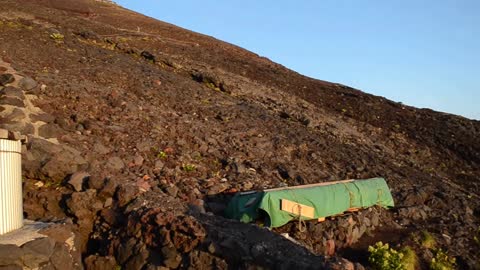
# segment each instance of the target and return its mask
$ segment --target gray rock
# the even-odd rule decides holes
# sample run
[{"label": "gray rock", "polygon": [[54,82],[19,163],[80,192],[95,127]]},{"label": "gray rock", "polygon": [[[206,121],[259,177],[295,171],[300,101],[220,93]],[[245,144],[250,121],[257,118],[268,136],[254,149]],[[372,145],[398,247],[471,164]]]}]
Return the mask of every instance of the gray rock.
[{"label": "gray rock", "polygon": [[118,261],[119,264],[123,264],[129,259],[131,255],[137,240],[134,238],[129,238],[127,242],[120,245],[118,249],[115,251],[117,252],[116,257]]},{"label": "gray rock", "polygon": [[25,269],[21,266],[17,265],[8,265],[6,266],[0,266],[0,270],[22,270]]},{"label": "gray rock", "polygon": [[22,263],[22,258],[24,254],[23,250],[17,246],[15,245],[0,245],[0,265],[14,265],[16,264],[21,265]]},{"label": "gray rock", "polygon": [[96,143],[95,143],[93,147],[93,151],[99,154],[107,154],[111,152],[111,149],[98,142]]},{"label": "gray rock", "polygon": [[22,100],[26,98],[25,97],[23,93],[20,89],[11,86],[7,86],[9,87],[6,87],[0,91],[0,95],[4,95],[8,97],[13,97],[18,98]]},{"label": "gray rock", "polygon": [[161,249],[161,252],[164,258],[165,258],[164,262],[163,262],[166,267],[174,269],[178,268],[181,262],[181,257],[180,255],[174,247],[166,246]]},{"label": "gray rock", "polygon": [[105,178],[104,184],[101,189],[99,196],[102,198],[112,198],[115,193],[117,189],[118,185],[118,184],[115,180],[108,178],[106,180]]},{"label": "gray rock", "polygon": [[136,155],[134,159],[134,162],[136,166],[142,166],[144,161],[144,158],[142,156],[138,155]]},{"label": "gray rock", "polygon": [[126,205],[136,197],[139,192],[139,190],[137,186],[129,185],[123,185],[119,187],[117,192],[116,193],[116,194],[120,208]]},{"label": "gray rock", "polygon": [[5,123],[13,123],[21,121],[25,119],[26,118],[26,114],[21,109],[17,108],[15,108],[11,113],[4,118]]},{"label": "gray rock", "polygon": [[24,252],[24,258],[23,256],[24,265],[31,268],[36,268],[41,264],[45,263],[49,261],[52,254],[53,254],[55,245],[55,241],[49,237],[45,237],[31,241],[23,245],[22,248]]},{"label": "gray rock", "polygon": [[125,269],[140,270],[141,270],[146,263],[149,256],[149,253],[145,247],[141,248],[139,253],[131,257],[125,265]]},{"label": "gray rock", "polygon": [[111,206],[112,206],[113,202],[113,199],[111,198],[107,198],[104,203],[104,206],[102,207],[107,208]]},{"label": "gray rock", "polygon": [[103,178],[97,174],[96,174],[89,176],[87,183],[87,187],[90,189],[100,190],[104,187],[106,179]]},{"label": "gray rock", "polygon": [[5,73],[7,74],[0,74],[0,84],[1,86],[5,86],[10,83],[14,82],[15,80],[14,76],[11,74]]},{"label": "gray rock", "polygon": [[114,269],[118,266],[116,261],[115,258],[110,256],[104,257],[94,255],[90,255],[85,259],[85,263],[86,269],[97,270],[109,270]]},{"label": "gray rock", "polygon": [[50,258],[51,263],[55,269],[74,269],[73,264],[74,264],[73,259],[69,252],[68,248],[62,243],[57,243],[55,246],[53,253]]},{"label": "gray rock", "polygon": [[151,148],[153,144],[151,141],[143,141],[141,142],[137,142],[136,147],[140,152],[146,152],[150,151]]},{"label": "gray rock", "polygon": [[13,123],[2,123],[0,124],[0,128],[1,128],[13,131],[19,132],[20,134],[27,135],[33,134],[35,130],[34,129],[33,125],[30,123],[17,122]]},{"label": "gray rock", "polygon": [[25,90],[30,90],[34,88],[38,85],[36,81],[29,77],[25,77],[21,79],[20,79],[19,83],[19,87]]},{"label": "gray rock", "polygon": [[171,186],[166,188],[166,192],[173,197],[176,197],[178,193],[179,189],[179,188],[175,186]]},{"label": "gray rock", "polygon": [[55,121],[55,117],[49,114],[45,113],[41,113],[39,114],[32,114],[30,115],[30,119],[31,119],[33,123],[40,121],[47,123],[52,123]]},{"label": "gray rock", "polygon": [[24,101],[20,99],[15,97],[9,97],[5,96],[0,98],[0,104],[5,105],[9,105],[17,107],[25,107]]},{"label": "gray rock", "polygon": [[221,183],[216,185],[215,185],[209,189],[208,193],[206,194],[210,195],[214,195],[222,192],[228,189],[229,185],[226,183]]},{"label": "gray rock", "polygon": [[106,166],[111,169],[115,170],[119,170],[123,169],[125,165],[123,161],[120,157],[114,156],[115,157],[110,157],[107,162]]},{"label": "gray rock", "polygon": [[163,161],[161,160],[157,160],[155,163],[155,169],[159,170],[163,169],[164,165],[165,166]]},{"label": "gray rock", "polygon": [[55,124],[51,123],[47,124],[46,124],[39,127],[38,131],[40,136],[44,138],[55,138],[59,137],[62,133],[62,129]]},{"label": "gray rock", "polygon": [[33,178],[40,179],[47,177],[57,183],[59,183],[68,175],[80,170],[84,170],[89,164],[83,159],[78,151],[68,146],[55,144],[43,139],[32,137],[30,137],[30,141],[27,147],[28,151],[22,154],[22,165],[25,176]]},{"label": "gray rock", "polygon": [[365,270],[364,266],[359,263],[354,263],[354,269],[357,270]]},{"label": "gray rock", "polygon": [[74,190],[78,192],[83,191],[83,188],[90,176],[91,175],[86,172],[82,171],[78,172],[76,172],[70,176],[69,180],[67,182]]}]

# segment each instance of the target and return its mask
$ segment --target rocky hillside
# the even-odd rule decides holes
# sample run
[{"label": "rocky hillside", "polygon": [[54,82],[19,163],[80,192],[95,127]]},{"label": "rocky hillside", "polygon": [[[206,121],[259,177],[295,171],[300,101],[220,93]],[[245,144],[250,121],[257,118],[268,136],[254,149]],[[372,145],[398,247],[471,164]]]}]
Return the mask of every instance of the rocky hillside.
[{"label": "rocky hillside", "polygon": [[[478,269],[480,262],[480,180],[480,122],[453,115],[406,106],[338,84],[307,78],[267,59],[230,44],[131,12],[111,3],[86,0],[2,0],[0,12],[0,127],[29,136],[23,155],[25,215],[27,219],[72,224],[76,229],[76,246],[82,252],[83,264],[73,267],[91,269],[248,269],[259,267],[270,269],[361,269],[367,265],[366,248],[377,241],[387,242],[396,247],[410,246],[418,255],[420,268],[426,269],[439,247],[455,259],[458,269]],[[274,231],[225,219],[221,214],[230,195],[239,191],[297,185],[345,179],[363,179],[377,176],[386,177],[397,206],[390,211],[375,208],[318,223],[309,221],[302,233],[294,222]],[[422,246],[421,235],[430,235],[436,243],[435,249]],[[280,234],[288,232],[293,242]]]}]

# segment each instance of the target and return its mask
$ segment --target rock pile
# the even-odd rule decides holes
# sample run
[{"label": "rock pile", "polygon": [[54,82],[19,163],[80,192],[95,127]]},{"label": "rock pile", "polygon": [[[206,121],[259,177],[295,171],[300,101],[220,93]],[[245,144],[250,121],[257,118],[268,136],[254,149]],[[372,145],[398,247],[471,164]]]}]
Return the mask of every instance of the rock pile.
[{"label": "rock pile", "polygon": [[45,223],[26,221],[25,225],[22,229],[0,236],[0,269],[83,269],[83,265],[74,227],[72,224],[58,223]]},{"label": "rock pile", "polygon": [[380,207],[373,207],[356,212],[335,217],[327,218],[324,222],[308,221],[300,224],[298,221],[292,222],[280,228],[274,229],[279,233],[286,233],[307,248],[315,253],[329,256],[333,256],[337,250],[351,246],[357,242],[364,235],[371,235],[374,231],[387,224],[391,226],[394,224],[391,213],[387,210]]}]

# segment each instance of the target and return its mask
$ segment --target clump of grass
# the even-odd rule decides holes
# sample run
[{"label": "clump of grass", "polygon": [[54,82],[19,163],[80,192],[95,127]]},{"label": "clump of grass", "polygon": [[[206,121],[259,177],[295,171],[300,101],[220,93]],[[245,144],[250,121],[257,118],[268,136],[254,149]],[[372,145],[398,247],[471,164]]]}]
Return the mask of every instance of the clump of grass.
[{"label": "clump of grass", "polygon": [[432,234],[431,234],[427,231],[422,231],[420,237],[420,242],[421,246],[425,248],[430,249],[434,248],[436,246],[436,242],[435,239]]},{"label": "clump of grass", "polygon": [[192,164],[184,164],[182,167],[182,169],[186,172],[191,172],[195,170],[196,170],[196,166]]},{"label": "clump of grass", "polygon": [[406,246],[400,251],[403,255],[401,262],[405,269],[406,270],[415,270],[418,264],[418,259],[417,255],[413,249],[409,246]]},{"label": "clump of grass", "polygon": [[54,40],[55,42],[59,43],[63,43],[64,41],[64,35],[63,35],[59,33],[52,33],[50,36],[50,38]]},{"label": "clump of grass", "polygon": [[433,270],[451,270],[455,269],[456,259],[447,255],[443,250],[439,249],[438,249],[434,252],[435,254],[433,259],[432,257],[432,260],[430,264],[430,269]]},{"label": "clump of grass", "polygon": [[157,154],[157,158],[164,159],[168,158],[167,157],[167,153],[163,151],[159,151]]}]

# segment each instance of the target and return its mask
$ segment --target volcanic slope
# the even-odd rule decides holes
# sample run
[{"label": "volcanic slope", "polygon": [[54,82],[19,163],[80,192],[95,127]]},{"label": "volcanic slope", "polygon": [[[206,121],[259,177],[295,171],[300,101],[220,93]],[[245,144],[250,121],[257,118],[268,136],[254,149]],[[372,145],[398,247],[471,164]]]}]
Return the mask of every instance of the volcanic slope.
[{"label": "volcanic slope", "polygon": [[[480,188],[480,122],[458,116],[407,106],[342,85],[308,78],[239,47],[150,18],[110,3],[90,1],[32,0],[2,0],[0,14],[0,127],[30,136],[23,157],[25,214],[28,219],[51,221],[70,220],[78,230],[78,245],[87,268],[123,266],[127,269],[152,269],[156,266],[175,268],[247,268],[257,266],[268,268],[327,268],[349,263],[338,257],[323,257],[339,252],[354,261],[366,262],[361,247],[379,240],[400,246],[411,245],[418,254],[421,267],[426,267],[435,252],[420,245],[421,232],[429,232],[438,246],[457,259],[457,266],[462,269],[475,269],[479,264]],[[307,222],[305,232],[299,231],[296,222],[274,232],[224,219],[220,214],[226,200],[236,191],[299,185],[345,179],[361,179],[380,176],[386,178],[397,205],[390,211],[374,208],[323,222]],[[280,232],[290,234],[298,244],[279,236]]]}]

